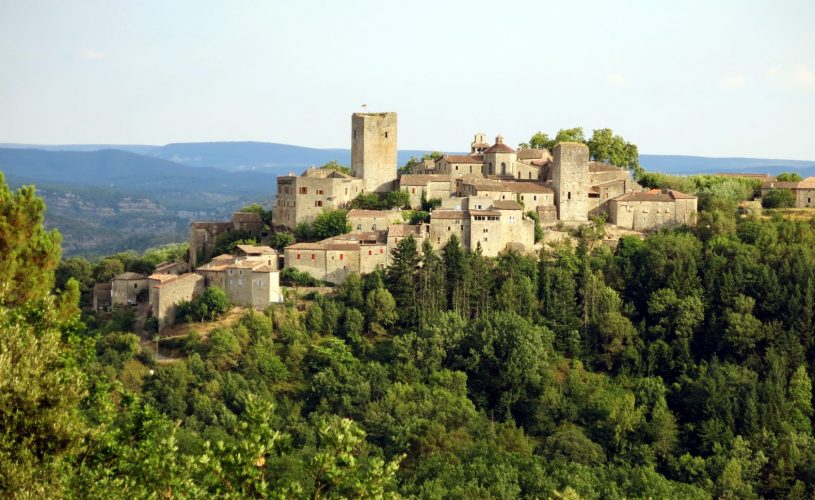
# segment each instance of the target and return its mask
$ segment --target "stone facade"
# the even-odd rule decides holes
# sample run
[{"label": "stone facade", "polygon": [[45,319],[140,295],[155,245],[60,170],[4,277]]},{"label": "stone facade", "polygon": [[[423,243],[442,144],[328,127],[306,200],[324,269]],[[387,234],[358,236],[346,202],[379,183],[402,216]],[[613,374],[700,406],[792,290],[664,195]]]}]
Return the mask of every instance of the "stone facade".
[{"label": "stone facade", "polygon": [[172,325],[175,321],[177,305],[183,301],[190,301],[203,293],[205,286],[203,276],[195,273],[188,273],[177,276],[173,275],[153,275],[149,276],[150,288],[149,300],[151,313],[158,321],[159,333],[168,325]]},{"label": "stone facade", "polygon": [[334,170],[328,169],[310,168],[299,176],[290,175],[277,177],[277,195],[275,205],[272,209],[273,226],[294,229],[298,224],[311,221],[324,210],[347,208],[350,202],[364,190],[363,180],[355,178]]},{"label": "stone facade", "polygon": [[112,294],[112,305],[136,305],[138,294],[143,290],[147,289],[148,281],[146,276],[137,273],[128,272],[115,276],[111,282]]},{"label": "stone facade", "polygon": [[350,272],[365,274],[374,271],[378,266],[386,267],[388,263],[387,242],[386,231],[354,232],[317,242],[311,243],[298,243],[285,248],[285,268],[292,267],[309,274],[316,279],[337,284],[342,283]]},{"label": "stone facade", "polygon": [[443,200],[451,196],[451,179],[447,176],[440,173],[435,175],[404,175],[400,177],[399,184],[399,189],[407,193],[410,198],[410,207],[414,209],[421,209],[422,194],[424,194],[426,200],[437,199]]},{"label": "stone facade", "polygon": [[364,188],[366,192],[388,192],[394,189],[396,179],[397,159],[397,114],[392,112],[385,113],[353,113],[352,118],[352,176],[364,180]]},{"label": "stone facade", "polygon": [[467,197],[482,196],[495,200],[515,200],[522,204],[525,210],[536,210],[538,206],[554,206],[554,192],[548,184],[532,181],[506,181],[482,180],[466,178],[457,180],[456,189],[457,196]]},{"label": "stone facade", "polygon": [[516,178],[516,171],[517,152],[512,148],[505,144],[501,135],[496,137],[496,143],[484,151],[484,169],[485,175],[512,178]]},{"label": "stone facade", "polygon": [[677,191],[655,189],[644,192],[633,192],[619,196],[609,201],[609,222],[621,228],[639,231],[645,231],[667,225],[694,224],[697,210],[697,198]]},{"label": "stone facade", "polygon": [[112,306],[112,287],[111,283],[95,283],[92,294],[92,306],[94,311],[104,311],[109,310]]},{"label": "stone facade", "polygon": [[199,221],[191,223],[190,228],[190,264],[193,269],[201,262],[206,262],[212,255],[218,236],[229,231],[236,230],[245,231],[253,237],[260,238],[263,234],[263,222],[258,214],[249,212],[234,212],[230,222],[205,222]]},{"label": "stone facade", "polygon": [[815,177],[809,177],[797,182],[787,182],[772,180],[766,180],[761,187],[761,195],[763,198],[766,194],[775,189],[787,189],[791,190],[795,198],[795,208],[810,208],[815,207]]},{"label": "stone facade", "polygon": [[380,231],[386,229],[391,224],[398,224],[403,222],[402,213],[400,210],[385,211],[375,210],[351,209],[347,215],[348,221],[353,231]]},{"label": "stone facade", "polygon": [[274,250],[267,247],[257,247],[247,245],[249,251],[244,250],[242,255],[235,256],[223,255],[216,257],[209,263],[196,269],[205,278],[205,287],[217,286],[226,292],[231,302],[236,304],[261,310],[266,309],[270,304],[282,302],[282,293],[279,282],[279,273],[277,269],[277,254]]},{"label": "stone facade", "polygon": [[435,172],[440,175],[445,175],[450,179],[454,179],[464,175],[469,175],[479,177],[484,177],[484,155],[445,155],[436,162]]},{"label": "stone facade", "polygon": [[554,159],[552,174],[552,188],[554,192],[555,203],[558,208],[558,216],[560,221],[588,221],[589,206],[588,201],[588,172],[589,150],[585,144],[564,142],[555,146],[553,155]]}]

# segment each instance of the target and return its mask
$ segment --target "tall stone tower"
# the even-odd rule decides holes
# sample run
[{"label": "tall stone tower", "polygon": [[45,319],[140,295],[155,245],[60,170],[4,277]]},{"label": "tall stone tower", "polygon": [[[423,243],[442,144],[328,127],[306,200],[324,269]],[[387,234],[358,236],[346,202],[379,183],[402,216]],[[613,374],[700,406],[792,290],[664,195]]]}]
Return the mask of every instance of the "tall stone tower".
[{"label": "tall stone tower", "polygon": [[397,115],[393,111],[384,113],[353,113],[352,118],[352,175],[363,180],[365,192],[388,192],[394,188],[397,175]]},{"label": "tall stone tower", "polygon": [[570,142],[564,142],[555,146],[553,154],[554,164],[552,173],[553,177],[552,187],[558,212],[558,218],[562,221],[584,221],[588,219],[588,172],[589,150],[585,144]]}]

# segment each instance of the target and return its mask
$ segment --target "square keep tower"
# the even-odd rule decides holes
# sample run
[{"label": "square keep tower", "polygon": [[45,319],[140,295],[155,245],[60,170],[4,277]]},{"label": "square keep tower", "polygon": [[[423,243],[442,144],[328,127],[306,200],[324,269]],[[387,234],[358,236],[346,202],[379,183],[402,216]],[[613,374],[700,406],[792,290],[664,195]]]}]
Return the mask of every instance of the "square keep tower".
[{"label": "square keep tower", "polygon": [[363,180],[365,192],[387,192],[393,190],[397,176],[397,115],[393,112],[381,113],[353,113],[352,118],[352,175]]}]

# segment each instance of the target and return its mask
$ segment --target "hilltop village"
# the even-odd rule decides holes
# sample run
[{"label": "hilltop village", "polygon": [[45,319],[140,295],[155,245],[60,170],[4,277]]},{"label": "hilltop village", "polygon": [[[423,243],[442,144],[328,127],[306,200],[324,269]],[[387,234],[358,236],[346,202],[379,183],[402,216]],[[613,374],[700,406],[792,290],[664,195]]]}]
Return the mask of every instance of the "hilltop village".
[{"label": "hilltop village", "polygon": [[386,194],[397,189],[408,194],[410,208],[418,210],[429,200],[436,200],[437,206],[430,211],[429,222],[407,224],[400,211],[351,210],[347,213],[352,232],[317,242],[293,244],[284,249],[284,265],[308,273],[317,279],[339,284],[349,272],[369,272],[378,266],[387,266],[391,252],[400,239],[411,236],[421,242],[427,239],[434,248],[441,248],[454,234],[467,250],[480,248],[483,255],[493,257],[507,248],[523,253],[536,251],[535,218],[544,229],[556,226],[578,226],[597,216],[620,229],[641,232],[672,224],[693,224],[697,209],[697,197],[670,190],[646,190],[632,180],[630,172],[613,165],[591,161],[588,146],[578,143],[560,143],[552,149],[512,149],[499,134],[491,145],[483,133],[476,133],[468,155],[443,155],[438,159],[418,162],[409,174],[397,175],[397,118],[395,113],[355,113],[352,117],[352,156],[351,175],[333,170],[312,168],[297,176],[293,174],[278,177],[277,198],[272,210],[274,227],[293,230],[299,224],[310,221],[324,210],[347,208],[353,199],[363,193]]},{"label": "hilltop village", "polygon": [[174,322],[176,305],[200,295],[210,285],[224,289],[232,303],[262,309],[283,300],[279,271],[291,267],[320,281],[339,284],[351,273],[365,274],[389,265],[393,250],[403,238],[413,237],[420,247],[425,240],[438,250],[454,235],[464,248],[493,258],[508,248],[521,253],[538,252],[544,242],[535,240],[536,225],[545,234],[563,234],[564,228],[576,228],[599,216],[605,219],[608,228],[621,234],[649,231],[667,225],[694,224],[698,198],[673,190],[647,190],[634,181],[629,170],[590,160],[589,148],[583,143],[561,142],[552,149],[513,149],[499,134],[491,145],[484,133],[476,133],[468,155],[446,154],[437,159],[416,162],[409,173],[397,174],[397,114],[391,113],[353,113],[351,130],[352,150],[351,175],[335,169],[309,168],[299,176],[292,173],[277,178],[277,195],[272,211],[273,231],[294,230],[299,224],[309,223],[324,211],[349,208],[353,200],[365,192],[384,196],[393,191],[404,191],[410,209],[419,210],[430,206],[428,220],[410,224],[401,209],[385,210],[350,209],[346,216],[352,231],[316,242],[298,242],[285,247],[281,254],[267,245],[237,245],[234,254],[214,255],[219,235],[233,231],[262,242],[270,237],[259,214],[237,211],[229,222],[193,222],[190,227],[190,264],[170,263],[148,276],[127,272],[94,289],[94,307],[98,309],[118,304],[135,304],[140,291],[149,301],[147,313],[156,318],[159,330]]}]

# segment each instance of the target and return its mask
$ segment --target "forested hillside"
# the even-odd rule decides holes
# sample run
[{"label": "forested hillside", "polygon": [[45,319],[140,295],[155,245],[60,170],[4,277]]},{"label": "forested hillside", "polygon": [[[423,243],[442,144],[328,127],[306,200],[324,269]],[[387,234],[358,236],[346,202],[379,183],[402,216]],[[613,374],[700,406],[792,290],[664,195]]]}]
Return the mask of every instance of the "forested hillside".
[{"label": "forested hillside", "polygon": [[57,234],[42,232],[42,205],[29,189],[13,194],[0,182],[0,284],[0,414],[0,491],[21,496],[105,498],[177,497],[572,498],[810,498],[815,492],[815,457],[811,375],[815,369],[815,222],[780,219],[737,219],[735,203],[713,190],[705,201],[698,229],[676,228],[640,238],[624,237],[615,249],[600,244],[598,227],[531,257],[508,252],[493,260],[463,250],[454,238],[438,253],[408,238],[400,242],[389,270],[349,279],[330,295],[294,292],[287,303],[264,312],[248,312],[229,326],[160,342],[160,348],[179,357],[159,363],[131,332],[133,317],[121,309],[108,318],[80,317],[76,308],[80,285],[62,272],[58,287],[51,289],[59,259]]}]

